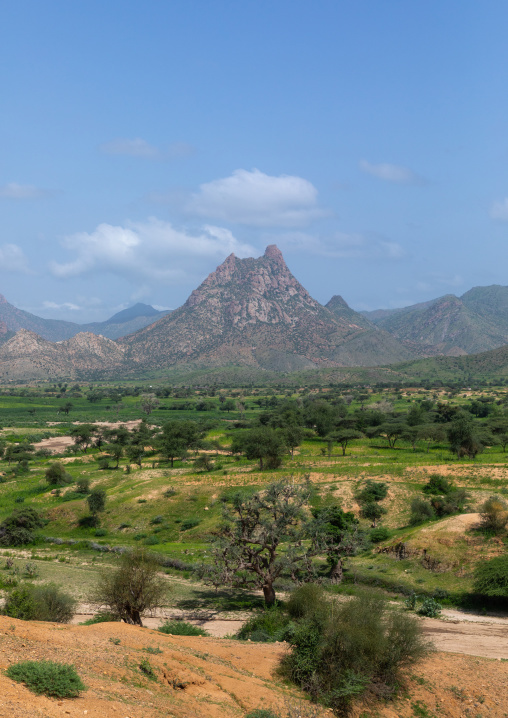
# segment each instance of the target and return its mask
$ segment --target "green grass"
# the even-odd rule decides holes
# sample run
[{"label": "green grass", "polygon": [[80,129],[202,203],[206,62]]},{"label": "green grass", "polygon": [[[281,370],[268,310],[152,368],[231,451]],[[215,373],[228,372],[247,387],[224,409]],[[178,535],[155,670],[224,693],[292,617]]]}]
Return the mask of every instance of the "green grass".
[{"label": "green grass", "polygon": [[[222,515],[221,494],[239,489],[260,489],[275,478],[290,475],[298,482],[310,473],[318,490],[312,504],[320,506],[338,502],[348,509],[354,508],[353,493],[362,480],[369,478],[389,483],[390,493],[384,504],[389,510],[383,524],[393,532],[390,542],[409,539],[421,529],[407,527],[410,498],[420,495],[429,473],[442,466],[453,469],[455,483],[470,490],[473,508],[490,495],[508,489],[508,483],[494,475],[496,469],[505,467],[507,456],[496,446],[488,449],[473,462],[457,461],[444,443],[432,445],[428,453],[422,445],[415,451],[401,441],[391,450],[380,438],[356,440],[347,448],[347,456],[343,457],[340,447],[335,447],[331,457],[321,454],[326,442],[316,437],[305,440],[293,458],[287,456],[279,470],[260,472],[256,462],[220,454],[223,470],[197,473],[192,466],[192,456],[171,468],[167,465],[152,467],[156,454],[145,458],[142,471],[134,467],[130,474],[125,473],[125,459],[118,470],[98,470],[99,452],[95,448],[65,464],[73,480],[59,497],[51,494],[43,473],[53,459],[37,459],[30,463],[30,473],[0,483],[0,521],[21,503],[39,508],[49,521],[39,534],[58,538],[130,547],[143,543],[159,554],[179,559],[190,565],[208,560],[209,537]],[[124,397],[119,413],[105,400],[93,405],[84,397],[70,398],[74,406],[68,417],[56,412],[68,397],[58,398],[55,392],[27,389],[9,391],[19,395],[0,395],[0,407],[3,436],[9,440],[65,434],[73,421],[123,421],[141,417],[138,397]],[[439,586],[456,595],[470,586],[468,570],[456,569],[437,575],[422,567],[419,561],[399,562],[389,555],[373,553],[349,561],[349,573],[361,581],[387,588],[399,586],[430,593]],[[41,581],[63,582],[80,587],[78,598],[84,598],[99,566],[115,564],[116,556],[89,551],[81,544],[74,546],[39,543],[36,548]],[[206,438],[227,449],[232,439],[231,421],[238,418],[237,413],[166,410],[161,407],[197,400],[200,391],[189,390],[190,398],[167,397],[149,419],[157,424],[175,418],[203,419],[213,422]],[[87,476],[92,485],[106,489],[108,498],[99,534],[93,529],[79,528],[76,521],[88,512],[85,498],[75,495],[75,482]],[[227,396],[244,391],[241,401],[247,406],[246,418],[255,417],[261,410],[254,402],[257,396],[281,395],[282,389],[251,388],[226,391]],[[179,583],[171,602],[187,601],[202,605],[214,600],[211,594],[189,581],[184,591]],[[369,403],[388,397],[397,411],[406,411],[414,394],[377,389],[370,396]],[[506,389],[489,389],[500,400],[506,396]],[[170,569],[167,578],[190,575]],[[467,400],[459,395],[452,400],[458,406]],[[481,555],[490,548],[486,544],[475,549]],[[425,397],[436,393],[420,390],[417,395]],[[52,421],[62,422],[57,426],[47,426]],[[171,496],[164,495],[168,489],[176,492]],[[351,409],[360,407],[353,401]],[[2,461],[0,469],[8,469]]]}]

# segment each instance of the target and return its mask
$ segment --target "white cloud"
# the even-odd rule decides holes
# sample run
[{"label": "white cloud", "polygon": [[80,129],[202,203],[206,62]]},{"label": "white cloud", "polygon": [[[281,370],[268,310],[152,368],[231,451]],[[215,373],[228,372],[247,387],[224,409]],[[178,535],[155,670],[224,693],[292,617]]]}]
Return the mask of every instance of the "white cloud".
[{"label": "white cloud", "polygon": [[65,249],[76,254],[71,261],[62,263],[54,261],[50,264],[51,271],[56,277],[67,278],[93,272],[109,272],[132,279],[148,281],[181,280],[205,266],[210,258],[222,259],[232,252],[240,256],[248,256],[256,251],[248,245],[240,243],[229,230],[208,225],[198,232],[176,229],[169,223],[151,217],[147,222],[129,223],[125,226],[116,226],[101,223],[92,233],[79,233],[65,238],[62,243]]},{"label": "white cloud", "polygon": [[73,303],[69,302],[58,303],[51,301],[43,301],[43,309],[48,309],[61,310],[63,309],[73,311],[77,311],[82,309],[82,307]]},{"label": "white cloud", "polygon": [[508,220],[508,198],[505,198],[504,200],[493,203],[490,210],[490,214],[491,218],[497,220],[507,222]]},{"label": "white cloud", "polygon": [[318,237],[302,232],[290,232],[274,237],[272,241],[276,241],[281,248],[291,251],[300,251],[331,258],[346,259],[399,259],[405,256],[405,251],[402,246],[397,243],[374,236],[357,233],[347,233],[337,232],[325,238]]},{"label": "white cloud", "polygon": [[23,185],[12,182],[13,183],[8,183],[0,187],[0,197],[3,198],[19,200],[29,200],[42,198],[49,195],[48,191],[31,185]]},{"label": "white cloud", "polygon": [[387,163],[373,164],[365,160],[361,160],[359,164],[362,171],[384,181],[400,184],[411,185],[423,185],[427,183],[425,179],[406,167]]},{"label": "white cloud", "polygon": [[317,205],[317,190],[310,182],[300,177],[287,175],[270,176],[256,169],[251,170],[237,169],[231,176],[200,185],[199,192],[193,194],[187,204],[186,210],[192,214],[227,222],[256,226],[271,226],[296,227],[308,224],[312,220],[328,214]]},{"label": "white cloud", "polygon": [[22,249],[18,246],[14,244],[5,244],[0,247],[0,271],[31,273],[30,269],[28,267],[27,261]]}]

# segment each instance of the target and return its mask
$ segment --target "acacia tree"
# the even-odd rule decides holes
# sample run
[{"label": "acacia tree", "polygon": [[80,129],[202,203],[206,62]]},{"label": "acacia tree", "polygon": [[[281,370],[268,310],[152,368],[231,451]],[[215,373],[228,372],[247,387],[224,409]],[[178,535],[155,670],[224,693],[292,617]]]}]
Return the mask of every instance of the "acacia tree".
[{"label": "acacia tree", "polygon": [[96,604],[107,607],[123,621],[129,624],[142,626],[142,615],[162,605],[165,597],[166,587],[155,560],[142,550],[138,550],[131,553],[124,554],[117,569],[113,571],[109,569],[101,574],[93,597]]},{"label": "acacia tree", "polygon": [[[346,452],[348,444],[350,441],[364,437],[364,435],[362,432],[349,428],[339,428],[325,439],[329,442],[336,442],[341,445],[342,451],[342,456],[346,456]],[[329,453],[331,454],[331,450]]]},{"label": "acacia tree", "polygon": [[332,583],[341,583],[343,576],[343,561],[345,557],[355,555],[360,551],[366,548],[368,544],[368,539],[365,533],[359,529],[359,521],[352,512],[345,512],[339,506],[332,506],[321,509],[316,509],[312,511],[315,520],[310,532],[312,536],[313,544],[321,549],[326,555],[330,570],[329,577]]},{"label": "acacia tree", "polygon": [[143,412],[148,416],[160,405],[160,401],[156,395],[152,393],[147,394],[142,394],[140,400],[140,407]]},{"label": "acacia tree", "polygon": [[224,511],[224,521],[215,534],[212,550],[213,565],[201,567],[201,575],[208,584],[218,586],[247,587],[253,589],[262,589],[266,606],[274,605],[276,597],[274,583],[283,571],[295,578],[299,577],[310,578],[315,574],[311,559],[320,549],[311,541],[306,541],[310,536],[311,517],[308,508],[312,485],[308,480],[303,484],[295,484],[286,479],[272,483],[265,490],[248,497],[239,493],[232,498],[231,505],[226,505]]},{"label": "acacia tree", "polygon": [[158,438],[157,443],[158,448],[162,456],[171,462],[171,467],[173,467],[175,458],[183,458],[189,449],[197,449],[200,447],[204,431],[196,422],[190,420],[186,421],[172,420],[164,424],[162,431]]},{"label": "acacia tree", "polygon": [[231,449],[232,453],[243,453],[247,459],[255,459],[259,460],[260,469],[263,470],[265,463],[268,468],[276,468],[280,466],[284,454],[287,448],[286,443],[285,436],[282,430],[276,429],[266,426],[262,426],[241,432],[233,438]]},{"label": "acacia tree", "polygon": [[94,436],[97,430],[96,424],[82,424],[71,428],[70,435],[73,439],[74,443],[78,449],[82,449],[85,454],[88,448],[92,444]]}]

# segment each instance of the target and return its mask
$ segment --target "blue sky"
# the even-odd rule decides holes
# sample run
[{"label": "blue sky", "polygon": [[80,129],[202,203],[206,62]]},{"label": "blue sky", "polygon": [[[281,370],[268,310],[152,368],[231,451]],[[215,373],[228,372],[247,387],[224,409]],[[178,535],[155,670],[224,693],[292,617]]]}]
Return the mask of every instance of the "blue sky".
[{"label": "blue sky", "polygon": [[318,0],[144,0],[4,1],[0,10],[0,291],[14,304],[43,316],[83,321],[102,319],[137,301],[175,308],[232,250],[239,256],[258,256],[270,242],[279,245],[291,270],[316,299],[324,303],[339,293],[356,309],[403,306],[451,292],[459,295],[476,285],[507,284],[508,198],[508,5],[502,1],[438,0]]}]

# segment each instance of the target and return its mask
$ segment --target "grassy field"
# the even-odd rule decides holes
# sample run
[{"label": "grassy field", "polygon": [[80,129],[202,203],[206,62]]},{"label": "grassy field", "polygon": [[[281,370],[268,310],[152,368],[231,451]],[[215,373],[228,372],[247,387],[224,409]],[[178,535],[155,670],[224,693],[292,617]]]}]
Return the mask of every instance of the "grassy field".
[{"label": "grassy field", "polygon": [[[170,419],[191,419],[204,423],[209,454],[215,466],[213,471],[197,471],[193,465],[194,453],[170,467],[153,451],[148,450],[140,468],[122,459],[118,469],[100,469],[101,448],[49,457],[39,456],[30,461],[28,473],[12,476],[5,461],[0,463],[0,521],[20,506],[32,505],[41,511],[47,521],[38,544],[23,552],[20,565],[29,553],[40,568],[40,578],[78,587],[76,593],[82,600],[98,566],[116,561],[114,554],[91,551],[84,542],[89,541],[108,546],[145,546],[160,555],[179,559],[190,565],[208,561],[210,535],[221,519],[224,498],[239,489],[261,489],[277,478],[291,476],[296,483],[309,476],[315,487],[313,507],[338,504],[346,510],[359,511],[355,493],[367,478],[388,484],[388,497],[382,502],[387,511],[381,524],[390,530],[389,538],[347,562],[347,586],[356,583],[379,586],[396,594],[412,590],[431,594],[437,588],[455,595],[469,591],[475,562],[506,550],[503,538],[484,536],[470,526],[459,531],[446,529],[451,518],[414,527],[408,525],[411,498],[419,496],[430,475],[438,472],[469,492],[468,512],[474,512],[491,494],[508,494],[507,454],[498,446],[488,447],[473,460],[458,460],[445,443],[411,446],[401,441],[392,449],[380,437],[351,441],[345,457],[337,444],[329,454],[327,443],[316,435],[308,435],[293,456],[285,455],[281,468],[260,472],[258,463],[229,453],[235,423],[245,424],[263,412],[263,403],[276,396],[299,397],[304,390],[277,392],[261,388],[226,391],[226,398],[235,400],[235,409],[221,412],[219,394],[207,398],[207,411],[196,408],[203,399],[199,391],[189,391],[187,396],[165,396],[148,418],[155,427]],[[15,390],[11,387],[0,394],[1,437],[9,444],[23,441],[36,442],[55,436],[66,436],[75,422],[124,422],[144,418],[139,396],[146,387],[136,387],[137,395],[87,400],[88,387],[62,395],[59,387]],[[489,396],[497,403],[507,400],[504,386],[450,393],[444,390],[369,390],[367,406],[386,400],[401,414],[417,399],[427,398],[464,407],[474,398]],[[79,527],[78,520],[87,513],[86,497],[76,494],[76,482],[83,478],[107,491],[107,501],[99,529]],[[69,485],[53,493],[45,478],[45,471],[55,459],[62,461],[71,478]],[[190,572],[171,572],[190,582],[178,599],[199,600],[199,591],[210,600],[210,592],[190,581]],[[402,542],[414,548],[415,554],[399,561],[389,547]],[[423,549],[440,561],[431,569],[423,565],[421,555]],[[79,542],[73,545],[44,543],[44,537]],[[351,410],[363,406],[356,396],[350,403]],[[68,415],[61,413],[65,402],[73,403]],[[17,554],[4,548],[0,555]],[[441,533],[433,528],[443,525]]]}]

